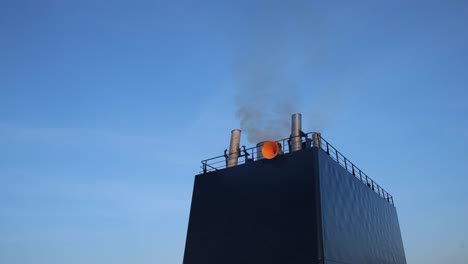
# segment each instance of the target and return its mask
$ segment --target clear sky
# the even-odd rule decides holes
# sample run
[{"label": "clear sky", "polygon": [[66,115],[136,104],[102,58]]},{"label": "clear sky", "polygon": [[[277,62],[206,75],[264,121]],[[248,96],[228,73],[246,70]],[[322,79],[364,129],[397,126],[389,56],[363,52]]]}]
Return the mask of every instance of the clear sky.
[{"label": "clear sky", "polygon": [[[25,264],[182,263],[194,176],[199,170],[200,160],[219,155],[227,148],[231,129],[241,127],[236,113],[243,103],[256,97],[272,113],[288,104],[286,116],[294,112],[303,112],[304,131],[320,130],[322,135],[394,196],[408,263],[468,263],[468,153],[465,148],[468,144],[468,3],[464,1],[136,1],[1,0],[0,5],[0,263]],[[244,132],[242,143],[251,147]]]}]

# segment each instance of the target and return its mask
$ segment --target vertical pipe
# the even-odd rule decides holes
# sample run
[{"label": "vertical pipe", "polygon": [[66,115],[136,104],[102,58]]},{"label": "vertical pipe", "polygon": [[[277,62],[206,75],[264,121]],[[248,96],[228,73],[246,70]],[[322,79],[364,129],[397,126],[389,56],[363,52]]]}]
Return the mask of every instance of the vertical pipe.
[{"label": "vertical pipe", "polygon": [[227,167],[232,167],[237,165],[238,161],[240,146],[240,140],[241,130],[237,129],[235,129],[231,131],[231,136],[229,152],[228,161]]},{"label": "vertical pipe", "polygon": [[256,159],[254,160],[259,160],[264,158],[262,153],[262,149],[265,142],[264,140],[263,142],[257,143],[255,150],[256,150]]},{"label": "vertical pipe", "polygon": [[296,113],[292,115],[291,128],[291,151],[296,151],[301,149],[302,147],[302,139],[301,134],[302,126],[301,117],[302,117],[300,113]]},{"label": "vertical pipe", "polygon": [[313,147],[321,147],[321,133],[317,133],[315,131],[312,136],[313,143]]}]

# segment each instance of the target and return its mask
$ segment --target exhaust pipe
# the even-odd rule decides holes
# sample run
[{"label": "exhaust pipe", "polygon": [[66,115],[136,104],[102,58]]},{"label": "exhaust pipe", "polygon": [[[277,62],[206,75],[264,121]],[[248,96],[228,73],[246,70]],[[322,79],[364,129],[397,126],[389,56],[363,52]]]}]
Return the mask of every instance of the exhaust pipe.
[{"label": "exhaust pipe", "polygon": [[317,147],[321,148],[321,133],[319,133],[315,132],[314,134],[313,132],[312,139],[313,143],[313,147]]},{"label": "exhaust pipe", "polygon": [[301,137],[302,131],[302,123],[301,118],[302,120],[302,116],[300,113],[296,113],[292,115],[291,128],[291,152],[294,151],[300,150],[302,147],[302,135]]},{"label": "exhaust pipe", "polygon": [[259,160],[264,158],[263,155],[262,150],[264,145],[266,141],[262,141],[262,142],[256,144],[256,160]]},{"label": "exhaust pipe", "polygon": [[227,167],[232,167],[237,165],[238,164],[238,160],[240,149],[240,142],[241,130],[237,129],[235,129],[231,131],[231,135],[229,153],[228,158]]}]

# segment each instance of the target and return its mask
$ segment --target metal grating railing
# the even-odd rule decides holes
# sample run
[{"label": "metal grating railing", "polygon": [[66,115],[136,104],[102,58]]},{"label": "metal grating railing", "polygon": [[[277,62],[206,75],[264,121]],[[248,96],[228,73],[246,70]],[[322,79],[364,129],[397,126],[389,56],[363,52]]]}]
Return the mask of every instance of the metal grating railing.
[{"label": "metal grating railing", "polygon": [[[369,188],[378,194],[388,202],[394,206],[393,196],[386,191],[353,163],[322,137],[320,133],[310,132],[309,133],[300,135],[302,142],[302,148],[319,147],[329,156],[349,172],[350,174],[358,179]],[[199,173],[207,173],[209,172],[227,168],[227,164],[229,157],[226,149],[224,155],[219,156],[201,161],[202,165],[202,171]],[[261,151],[261,147],[255,147],[247,148],[244,145],[237,153],[239,157],[238,160],[238,165],[258,160],[262,158]],[[283,154],[290,153],[291,151],[291,137],[275,141],[278,143]]]}]

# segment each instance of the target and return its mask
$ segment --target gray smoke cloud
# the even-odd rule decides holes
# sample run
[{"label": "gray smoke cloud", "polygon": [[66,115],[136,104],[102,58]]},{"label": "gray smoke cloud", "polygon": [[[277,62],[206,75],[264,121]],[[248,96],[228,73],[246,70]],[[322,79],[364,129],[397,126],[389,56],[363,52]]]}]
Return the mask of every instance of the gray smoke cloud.
[{"label": "gray smoke cloud", "polygon": [[290,125],[291,113],[300,112],[301,99],[299,95],[300,86],[295,80],[294,71],[310,59],[312,44],[309,37],[306,33],[317,26],[310,11],[306,7],[306,1],[267,1],[261,10],[262,13],[257,15],[263,19],[250,18],[252,33],[251,41],[246,53],[240,55],[235,69],[236,89],[236,103],[237,107],[236,116],[240,122],[240,128],[247,136],[249,142],[254,144],[266,140],[275,140],[288,137],[290,133]]},{"label": "gray smoke cloud", "polygon": [[254,61],[244,66],[238,73],[238,93],[236,99],[238,108],[236,114],[240,122],[240,127],[243,132],[247,134],[249,142],[256,143],[267,140],[277,140],[288,136],[290,129],[290,115],[294,112],[298,102],[297,93],[297,85],[289,79],[284,73],[279,63],[266,60]]}]

